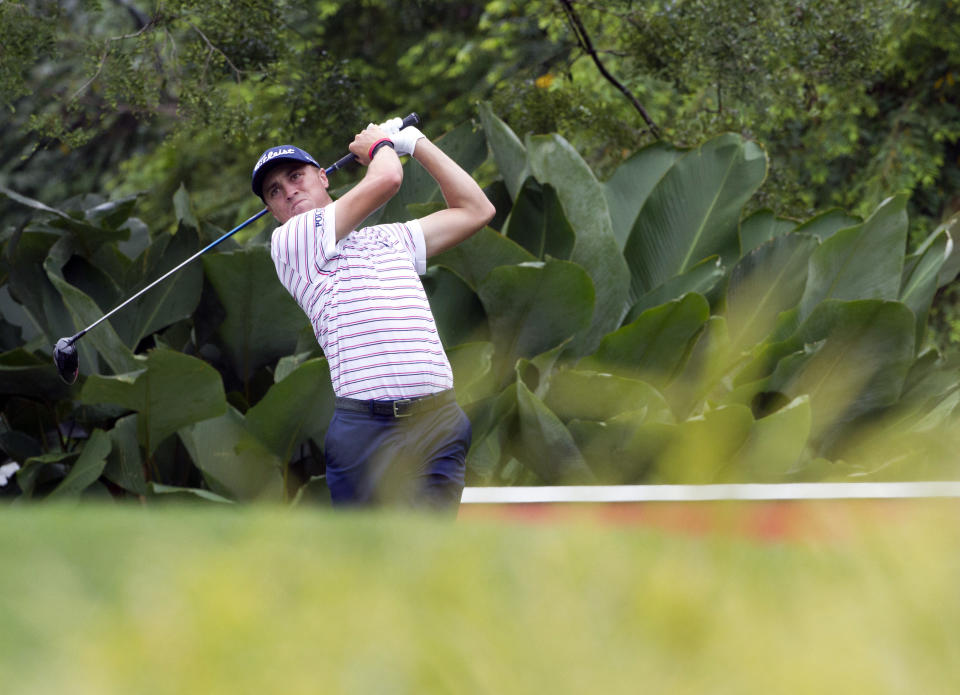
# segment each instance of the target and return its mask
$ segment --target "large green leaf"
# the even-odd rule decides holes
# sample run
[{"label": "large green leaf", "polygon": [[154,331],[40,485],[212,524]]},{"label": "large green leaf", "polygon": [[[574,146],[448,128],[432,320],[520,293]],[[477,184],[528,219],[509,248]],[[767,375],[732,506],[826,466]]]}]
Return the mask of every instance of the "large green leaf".
[{"label": "large green leaf", "polygon": [[816,237],[802,234],[790,234],[774,238],[745,255],[736,265],[731,273],[726,295],[726,315],[731,343],[737,351],[750,349],[770,334],[779,313],[795,306],[801,299],[806,284],[808,260],[818,245]]},{"label": "large green leaf", "polygon": [[707,320],[703,329],[695,338],[687,359],[674,379],[664,390],[664,394],[678,418],[684,419],[695,411],[701,411],[706,397],[718,386],[731,370],[731,366],[736,362],[731,353],[728,327],[724,316],[711,315]]},{"label": "large green leaf", "polygon": [[21,348],[0,354],[0,395],[24,395],[51,401],[55,401],[68,396],[72,390],[59,377],[52,361],[40,358],[24,349]]},{"label": "large green leaf", "polygon": [[88,255],[97,247],[105,243],[123,241],[129,237],[129,230],[119,229],[112,223],[117,222],[117,217],[112,216],[117,210],[116,206],[121,207],[124,220],[132,207],[130,198],[109,205],[99,214],[95,212],[90,217],[94,222],[103,221],[108,223],[105,227],[89,222],[77,215],[73,215],[35,200],[0,185],[0,194],[20,204],[50,216],[49,227],[67,230],[73,234],[78,245]]},{"label": "large green leaf", "polygon": [[[21,330],[21,326],[7,321],[4,312],[4,300],[9,299],[9,295],[5,292],[5,288],[0,287],[0,352],[6,352],[24,344],[26,341]],[[10,304],[6,306],[15,306],[12,300],[9,300]]]},{"label": "large green leaf", "polygon": [[474,402],[493,395],[493,390],[496,386],[493,376],[493,365],[494,345],[489,342],[462,343],[448,350],[447,355],[451,365],[454,376],[454,386],[458,402],[462,407]]},{"label": "large green leaf", "polygon": [[13,299],[7,285],[3,283],[0,287],[0,350],[8,351],[21,346],[29,340],[39,335],[38,327],[33,323],[24,307]]},{"label": "large green leaf", "polygon": [[629,272],[613,233],[611,220],[603,188],[586,163],[567,141],[557,135],[528,137],[527,148],[531,170],[540,184],[548,184],[556,190],[565,216],[577,237],[569,259],[581,266],[589,275],[593,283],[596,299],[592,320],[588,328],[578,335],[569,348],[575,354],[581,355],[593,351],[603,335],[619,327],[628,308]]},{"label": "large green leaf", "polygon": [[895,403],[899,397],[913,359],[915,326],[913,313],[902,303],[877,300],[844,301],[828,300],[817,307],[783,351],[792,350],[777,365],[768,385],[769,390],[784,393],[790,400],[808,393],[811,401],[815,435],[834,425]]},{"label": "large green leaf", "polygon": [[[48,278],[60,294],[72,318],[73,330],[68,336],[92,324],[101,318],[104,312],[89,296],[63,278],[59,264],[52,255],[44,264]],[[130,349],[116,332],[108,320],[89,331],[82,339],[84,344],[93,346],[115,373],[125,373],[139,368]],[[76,345],[80,354],[81,372],[86,373],[98,373],[96,361],[86,357],[80,343]]]},{"label": "large green leaf", "polygon": [[110,432],[112,443],[112,449],[104,471],[104,476],[113,483],[137,495],[145,495],[148,491],[141,451],[137,438],[138,414],[132,414],[117,420]]},{"label": "large green leaf", "polygon": [[647,414],[645,410],[621,412],[606,421],[582,420],[572,419],[567,426],[586,462],[600,482],[608,484],[636,484],[642,482],[656,453],[650,448],[634,448],[633,444],[636,434],[648,427],[662,425],[662,423],[647,423]]},{"label": "large green leaf", "polygon": [[224,415],[192,424],[180,430],[180,436],[196,466],[202,471],[205,480],[212,491],[229,499],[244,500],[280,500],[282,496],[282,461],[250,432],[242,414],[232,407],[228,407]]},{"label": "large green leaf", "polygon": [[178,503],[200,499],[209,502],[213,502],[223,504],[232,504],[233,500],[204,489],[192,488],[173,486],[152,482],[149,485],[150,491],[156,495],[161,496],[167,496],[177,500]]},{"label": "large green leaf", "polygon": [[546,484],[567,484],[592,482],[594,478],[568,430],[554,413],[521,382],[517,382],[517,400],[523,461]]},{"label": "large green leaf", "polygon": [[929,404],[937,404],[947,395],[960,388],[960,366],[954,359],[944,360],[936,349],[931,348],[921,352],[913,363],[907,375],[898,405],[905,406],[909,409],[921,410]]},{"label": "large green leaf", "polygon": [[957,277],[960,272],[960,248],[956,245],[960,239],[960,212],[958,212],[941,225],[934,231],[934,235],[942,231],[947,233],[952,243],[950,252],[946,261],[939,275],[938,283],[938,287],[942,287],[951,282]]},{"label": "large green leaf", "polygon": [[261,246],[251,246],[242,250],[205,256],[203,261],[206,274],[226,312],[226,317],[218,329],[218,333],[238,375],[245,381],[258,368],[295,351],[298,333],[309,325],[308,319],[280,282],[268,250]]},{"label": "large green leaf", "polygon": [[200,228],[200,223],[186,187],[181,183],[173,197],[174,209],[177,221],[180,225],[197,230]]},{"label": "large green leaf", "polygon": [[41,202],[20,194],[3,186],[0,186],[0,195],[3,195],[13,201],[37,211],[42,212],[69,222],[76,222],[77,219],[58,209],[47,205]]},{"label": "large green leaf", "polygon": [[130,232],[130,236],[128,240],[116,243],[116,250],[128,259],[135,259],[150,245],[150,231],[148,226],[141,220],[137,218],[129,218],[122,226]]},{"label": "large green leaf", "polygon": [[709,316],[709,305],[701,295],[691,293],[679,299],[646,311],[631,323],[605,337],[595,353],[579,361],[577,369],[611,373],[648,382],[657,387],[662,387],[670,381],[676,371],[685,361],[690,343],[700,331]]},{"label": "large green leaf", "polygon": [[512,450],[512,444],[517,423],[517,381],[514,381],[496,396],[486,399],[480,408],[470,408],[473,434],[471,446],[467,455],[467,467],[469,477],[484,483],[494,481],[497,474],[501,469],[508,452]]},{"label": "large green leaf", "polygon": [[456,274],[441,266],[431,266],[421,280],[426,292],[443,346],[452,347],[461,343],[485,340],[488,336],[488,326],[483,307],[475,292]]},{"label": "large green leaf", "polygon": [[24,462],[22,467],[16,474],[17,483],[21,489],[25,497],[32,498],[35,494],[50,490],[54,486],[59,484],[69,472],[69,465],[75,462],[80,457],[76,451],[58,451],[28,458]]},{"label": "large green leaf", "polygon": [[432,258],[429,264],[446,266],[464,280],[471,288],[476,289],[489,272],[497,267],[535,261],[538,259],[518,244],[492,229],[486,227],[454,247]]},{"label": "large green leaf", "polygon": [[[191,316],[199,303],[203,284],[203,271],[201,263],[194,261],[129,305],[112,320],[125,343],[134,346],[145,336],[162,329],[177,321]],[[131,296],[194,254],[199,248],[199,241],[195,230],[183,228],[172,236],[165,235],[155,241],[137,258],[128,271],[126,295]]]},{"label": "large green leaf", "polygon": [[530,174],[530,170],[524,145],[512,130],[498,117],[494,114],[488,103],[484,102],[479,105],[479,112],[485,135],[499,172],[512,198],[515,200],[524,182]]},{"label": "large green leaf", "polygon": [[630,270],[632,301],[676,275],[684,273],[709,255],[720,255],[726,266],[739,256],[738,227],[742,208],[764,180],[767,165],[766,154],[760,146],[733,134],[724,134],[680,157],[659,181],[641,209],[624,249],[624,255]]},{"label": "large green leaf", "polygon": [[594,304],[594,293],[590,278],[579,265],[566,261],[550,260],[544,263],[539,262],[497,267],[490,272],[478,287],[478,294],[487,314],[498,363],[496,371],[499,384],[512,369],[517,359],[521,357],[529,358],[542,353],[558,345],[588,325]]},{"label": "large green leaf", "polygon": [[840,209],[832,209],[813,217],[796,227],[794,231],[816,236],[822,242],[831,237],[839,231],[860,225],[863,220],[852,216]]},{"label": "large green leaf", "polygon": [[48,495],[47,499],[59,499],[77,496],[96,481],[102,473],[107,463],[106,459],[111,450],[112,445],[110,435],[102,430],[96,429],[91,434],[78,458],[63,481]]},{"label": "large green leaf", "polygon": [[938,289],[940,273],[952,250],[952,242],[945,230],[931,236],[920,248],[905,261],[904,275],[899,299],[914,312],[916,319],[916,343],[918,347],[922,342],[927,323],[927,318],[934,295]]},{"label": "large green leaf", "polygon": [[555,347],[530,359],[522,358],[516,361],[515,368],[518,381],[522,381],[538,398],[543,399],[548,390],[554,374],[557,370],[558,363],[569,341],[565,341]]},{"label": "large green leaf", "polygon": [[289,461],[297,444],[311,437],[321,442],[334,409],[334,396],[327,361],[322,358],[314,358],[301,364],[285,378],[272,386],[258,403],[249,409],[246,415],[247,428],[281,461]]},{"label": "large green leaf", "polygon": [[577,236],[565,216],[556,191],[549,185],[540,185],[534,178],[528,178],[517,198],[504,228],[503,233],[539,259],[549,256],[565,260],[569,258]]},{"label": "large green leaf", "polygon": [[85,219],[91,224],[99,228],[107,230],[121,230],[129,232],[125,224],[131,216],[141,194],[138,193],[113,200],[105,200],[84,209]]},{"label": "large green leaf", "polygon": [[771,210],[760,210],[741,221],[739,233],[741,252],[744,255],[767,241],[788,233],[797,227],[797,223],[792,220],[776,217]]},{"label": "large green leaf", "polygon": [[12,428],[5,417],[0,417],[0,449],[11,459],[18,463],[22,463],[31,458],[41,455],[42,450],[39,442],[21,431]]},{"label": "large green leaf", "polygon": [[[634,479],[624,482],[656,482],[656,463],[676,438],[680,429],[680,425],[671,423],[651,422],[634,426],[622,442],[618,442],[618,456],[622,459],[621,468]],[[629,424],[630,413],[625,413],[620,419]]]},{"label": "large green leaf", "polygon": [[692,292],[706,296],[713,290],[724,277],[726,273],[719,256],[711,256],[700,262],[684,274],[673,277],[655,289],[643,295],[632,307],[623,322],[628,323],[633,321],[645,311]]},{"label": "large green leaf", "polygon": [[656,142],[637,151],[621,164],[610,178],[602,184],[610,214],[613,232],[620,248],[624,247],[638,215],[648,196],[658,182],[685,151],[663,142]]},{"label": "large green leaf", "polygon": [[9,275],[6,284],[11,296],[46,336],[51,344],[64,335],[72,335],[77,329],[61,295],[48,277],[43,264],[57,238],[49,234],[26,231],[18,236],[17,244],[8,244],[6,250],[9,255]]},{"label": "large green leaf", "polygon": [[214,369],[199,359],[167,349],[153,349],[144,356],[136,356],[135,363],[141,368],[136,371],[109,377],[94,375],[88,378],[81,392],[81,400],[88,404],[111,403],[139,412],[138,438],[149,454],[167,437],[181,428],[222,414],[227,406],[220,375]]},{"label": "large green leaf", "polygon": [[[96,254],[99,259],[99,264],[95,260],[76,255],[71,240],[65,240],[53,246],[45,264],[46,268],[59,268],[61,277],[91,298],[105,312],[119,304],[123,297],[122,289],[115,279],[123,275],[124,267],[107,260],[122,258],[121,254],[115,252],[111,254],[106,247]],[[122,313],[118,313],[111,321],[115,329],[119,326],[117,319],[123,319]]]},{"label": "large green leaf", "polygon": [[883,202],[869,219],[859,226],[839,231],[821,244],[811,257],[807,283],[800,307],[801,319],[809,316],[819,303],[829,299],[845,300],[874,299],[896,300],[899,295],[906,243],[907,230],[906,195],[899,195]]},{"label": "large green leaf", "polygon": [[805,395],[795,399],[779,410],[755,422],[746,441],[736,457],[736,467],[727,477],[740,482],[759,482],[783,480],[797,465],[804,452],[811,432],[812,418],[810,399]]},{"label": "large green leaf", "polygon": [[544,404],[563,421],[576,419],[583,420],[606,421],[625,411],[643,411],[643,421],[673,422],[673,415],[669,406],[661,393],[651,385],[641,381],[604,373],[571,369],[559,370],[551,379],[548,391],[544,399]]},{"label": "large green leaf", "polygon": [[728,471],[728,467],[736,452],[746,441],[754,422],[750,409],[745,406],[733,405],[718,408],[679,424],[667,446],[657,461],[656,482],[664,484],[709,484],[721,482]]}]

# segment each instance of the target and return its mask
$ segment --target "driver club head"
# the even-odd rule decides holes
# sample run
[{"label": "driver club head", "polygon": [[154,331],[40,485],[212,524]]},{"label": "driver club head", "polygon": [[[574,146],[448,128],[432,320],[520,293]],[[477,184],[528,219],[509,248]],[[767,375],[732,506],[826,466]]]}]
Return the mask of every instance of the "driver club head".
[{"label": "driver club head", "polygon": [[75,383],[78,377],[79,369],[79,358],[76,346],[65,337],[58,340],[54,348],[53,355],[55,364],[60,377],[65,383],[70,384]]}]

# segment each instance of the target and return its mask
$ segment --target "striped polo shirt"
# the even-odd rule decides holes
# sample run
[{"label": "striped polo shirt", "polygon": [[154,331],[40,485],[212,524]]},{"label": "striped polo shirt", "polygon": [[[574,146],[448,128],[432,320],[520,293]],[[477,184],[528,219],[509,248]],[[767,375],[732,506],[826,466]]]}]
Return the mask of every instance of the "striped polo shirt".
[{"label": "striped polo shirt", "polygon": [[295,216],[272,232],[271,255],[281,282],[310,319],[318,341],[328,361],[334,391],[337,396],[367,400],[391,400],[421,396],[452,388],[453,378],[420,277],[426,270],[425,242],[419,221],[378,225],[355,230],[337,243],[335,235],[336,202]]}]

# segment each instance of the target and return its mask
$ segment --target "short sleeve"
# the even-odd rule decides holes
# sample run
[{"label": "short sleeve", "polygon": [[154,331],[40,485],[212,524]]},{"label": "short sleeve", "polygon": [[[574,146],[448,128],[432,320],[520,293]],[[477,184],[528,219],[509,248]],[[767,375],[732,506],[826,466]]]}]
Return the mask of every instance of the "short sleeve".
[{"label": "short sleeve", "polygon": [[337,244],[336,233],[336,201],[315,212],[323,214],[316,221],[318,227],[322,227],[321,238],[321,247],[324,259],[333,259],[338,255],[336,248]]},{"label": "short sleeve", "polygon": [[419,220],[412,220],[404,223],[410,233],[414,249],[413,257],[415,269],[418,275],[425,275],[427,268],[425,242],[423,231],[421,226]]}]

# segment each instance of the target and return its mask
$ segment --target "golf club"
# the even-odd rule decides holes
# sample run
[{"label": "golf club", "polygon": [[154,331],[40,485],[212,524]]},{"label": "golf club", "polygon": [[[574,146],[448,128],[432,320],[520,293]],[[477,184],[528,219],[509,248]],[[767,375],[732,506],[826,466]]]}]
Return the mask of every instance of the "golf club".
[{"label": "golf club", "polygon": [[[205,253],[266,214],[269,211],[265,208],[226,233],[148,285],[85,328],[71,337],[63,337],[56,342],[53,352],[54,363],[62,380],[69,385],[75,383],[79,373],[79,357],[75,343],[88,332],[99,324],[184,267]],[[351,153],[341,158],[324,170],[327,176],[356,160],[356,156]],[[420,124],[420,119],[416,113],[411,113],[402,120],[401,128]]]}]

